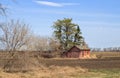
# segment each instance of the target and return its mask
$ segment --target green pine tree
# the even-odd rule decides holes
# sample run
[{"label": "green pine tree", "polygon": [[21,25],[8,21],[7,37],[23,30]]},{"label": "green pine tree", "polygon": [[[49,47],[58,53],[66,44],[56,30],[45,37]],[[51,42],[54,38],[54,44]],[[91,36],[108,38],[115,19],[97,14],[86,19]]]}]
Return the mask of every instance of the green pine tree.
[{"label": "green pine tree", "polygon": [[64,18],[63,20],[57,20],[56,23],[55,21],[53,26],[54,30],[54,35],[56,38],[57,39],[58,39],[61,45],[61,50],[64,51],[62,50],[66,51],[67,50],[74,45],[80,45],[81,43],[81,39],[84,37],[81,36],[81,32],[79,27],[80,26],[74,23],[72,23],[72,19],[68,18]]},{"label": "green pine tree", "polygon": [[83,41],[83,38],[81,34],[82,34],[80,30],[79,26],[77,26],[77,30],[75,34],[74,41],[74,45],[81,45]]}]

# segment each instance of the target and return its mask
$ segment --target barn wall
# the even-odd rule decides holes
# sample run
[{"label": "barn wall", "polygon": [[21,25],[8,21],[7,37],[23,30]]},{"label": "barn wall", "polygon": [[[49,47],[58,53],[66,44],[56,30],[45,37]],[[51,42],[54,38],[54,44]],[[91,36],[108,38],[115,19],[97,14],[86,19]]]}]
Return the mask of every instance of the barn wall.
[{"label": "barn wall", "polygon": [[68,52],[80,52],[80,49],[73,47],[75,48],[70,49]]},{"label": "barn wall", "polygon": [[65,56],[68,58],[78,58],[89,57],[90,55],[90,51],[82,51],[78,52],[67,52]]},{"label": "barn wall", "polygon": [[90,50],[88,49],[80,49],[75,46],[72,47],[72,48],[65,53],[63,55],[68,58],[78,58],[89,57],[90,55]]},{"label": "barn wall", "polygon": [[68,58],[79,58],[79,52],[68,52],[67,55]]}]

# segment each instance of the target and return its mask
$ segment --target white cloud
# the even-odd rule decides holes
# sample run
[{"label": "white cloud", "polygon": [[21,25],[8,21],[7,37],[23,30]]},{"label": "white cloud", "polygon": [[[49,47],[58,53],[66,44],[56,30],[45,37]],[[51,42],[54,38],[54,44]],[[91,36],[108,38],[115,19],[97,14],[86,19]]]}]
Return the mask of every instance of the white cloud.
[{"label": "white cloud", "polygon": [[57,7],[62,7],[62,5],[58,3],[51,2],[45,1],[35,1],[36,3],[44,5]]},{"label": "white cloud", "polygon": [[80,5],[77,3],[59,3],[47,1],[34,1],[37,3],[43,5],[56,7],[71,6],[74,5]]}]

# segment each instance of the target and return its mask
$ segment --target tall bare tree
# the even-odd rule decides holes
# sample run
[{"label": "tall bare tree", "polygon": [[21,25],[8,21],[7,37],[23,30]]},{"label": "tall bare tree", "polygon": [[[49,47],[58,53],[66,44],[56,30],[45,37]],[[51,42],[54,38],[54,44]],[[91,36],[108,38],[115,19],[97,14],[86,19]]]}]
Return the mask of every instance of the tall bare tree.
[{"label": "tall bare tree", "polygon": [[23,23],[18,20],[19,21],[15,21],[11,20],[9,23],[5,24],[1,24],[0,27],[0,33],[1,31],[0,37],[0,41],[2,44],[4,49],[8,51],[14,51],[22,49],[26,49],[25,48],[24,46],[28,43],[30,38],[29,39],[30,33],[30,32],[27,24]]}]

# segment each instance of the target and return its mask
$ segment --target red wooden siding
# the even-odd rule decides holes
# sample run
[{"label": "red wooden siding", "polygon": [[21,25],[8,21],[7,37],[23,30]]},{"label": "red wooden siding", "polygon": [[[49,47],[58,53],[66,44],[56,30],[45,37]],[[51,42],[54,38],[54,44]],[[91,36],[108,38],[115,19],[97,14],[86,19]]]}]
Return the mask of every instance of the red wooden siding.
[{"label": "red wooden siding", "polygon": [[78,58],[89,57],[90,55],[90,49],[81,49],[75,46],[74,46],[62,55],[66,56],[64,57],[71,58]]}]

